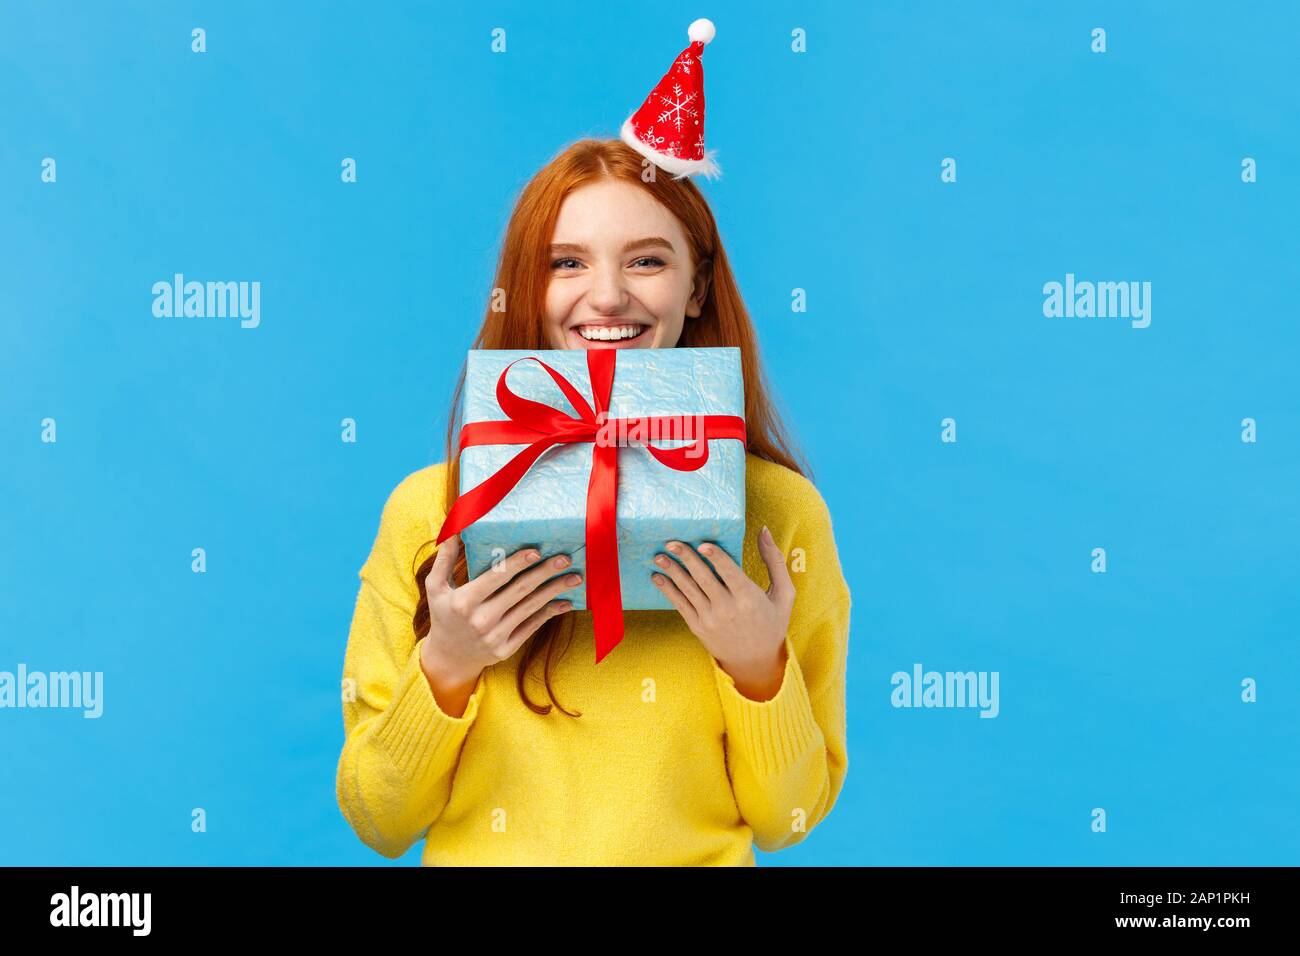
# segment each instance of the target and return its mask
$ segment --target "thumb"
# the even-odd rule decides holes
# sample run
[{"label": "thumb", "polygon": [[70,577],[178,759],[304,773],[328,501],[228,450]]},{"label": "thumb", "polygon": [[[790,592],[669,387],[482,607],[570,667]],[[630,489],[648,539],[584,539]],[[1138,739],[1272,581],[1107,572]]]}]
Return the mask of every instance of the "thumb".
[{"label": "thumb", "polygon": [[452,584],[452,576],[460,548],[460,534],[456,533],[447,538],[439,547],[428,577],[440,588],[449,588]]},{"label": "thumb", "polygon": [[775,602],[782,606],[792,605],[795,589],[785,559],[785,555],[776,544],[768,528],[764,525],[758,536],[759,552],[769,572],[770,585],[766,592]]}]

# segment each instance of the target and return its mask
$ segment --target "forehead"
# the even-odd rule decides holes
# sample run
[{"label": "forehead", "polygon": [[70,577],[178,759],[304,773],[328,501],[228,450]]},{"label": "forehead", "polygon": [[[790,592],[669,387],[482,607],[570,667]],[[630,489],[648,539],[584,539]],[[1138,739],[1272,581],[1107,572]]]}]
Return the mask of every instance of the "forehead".
[{"label": "forehead", "polygon": [[568,194],[563,201],[556,224],[553,242],[589,242],[603,240],[618,242],[649,234],[666,236],[680,249],[684,244],[684,234],[675,216],[645,190],[627,182],[606,179],[587,184]]}]

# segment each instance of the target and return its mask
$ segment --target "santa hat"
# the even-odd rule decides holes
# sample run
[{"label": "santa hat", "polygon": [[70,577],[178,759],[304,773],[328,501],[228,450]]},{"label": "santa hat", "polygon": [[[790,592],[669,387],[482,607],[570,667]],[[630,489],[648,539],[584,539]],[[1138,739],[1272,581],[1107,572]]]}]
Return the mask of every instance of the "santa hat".
[{"label": "santa hat", "polygon": [[720,176],[720,168],[713,158],[714,152],[704,150],[705,103],[704,98],[702,57],[704,46],[715,37],[715,26],[710,20],[701,18],[691,23],[688,28],[689,43],[638,109],[623,122],[620,132],[622,141],[678,179],[696,173],[712,178]]}]

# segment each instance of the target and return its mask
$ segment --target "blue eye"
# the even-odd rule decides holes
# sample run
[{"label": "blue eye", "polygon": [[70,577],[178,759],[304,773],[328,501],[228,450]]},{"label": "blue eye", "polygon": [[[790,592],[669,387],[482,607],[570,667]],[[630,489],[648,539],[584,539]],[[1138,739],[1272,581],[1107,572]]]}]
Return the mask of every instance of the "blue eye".
[{"label": "blue eye", "polygon": [[576,263],[578,260],[571,258],[561,258],[563,259],[558,259],[552,262],[551,267],[553,269],[561,267],[563,263]]},{"label": "blue eye", "polygon": [[634,264],[643,262],[648,263],[653,266],[661,266],[665,264],[663,260],[653,256],[645,256],[634,260]]}]

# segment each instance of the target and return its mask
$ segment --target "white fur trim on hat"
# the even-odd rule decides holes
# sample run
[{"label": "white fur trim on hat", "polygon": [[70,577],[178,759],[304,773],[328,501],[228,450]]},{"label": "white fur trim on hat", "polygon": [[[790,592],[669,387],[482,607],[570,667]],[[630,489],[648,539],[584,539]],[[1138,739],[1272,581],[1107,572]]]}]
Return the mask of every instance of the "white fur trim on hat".
[{"label": "white fur trim on hat", "polygon": [[714,158],[716,150],[706,150],[702,159],[694,160],[670,156],[655,150],[637,137],[632,125],[632,118],[635,112],[624,121],[620,130],[620,139],[643,156],[678,179],[691,175],[702,175],[710,179],[719,177],[722,171]]}]

